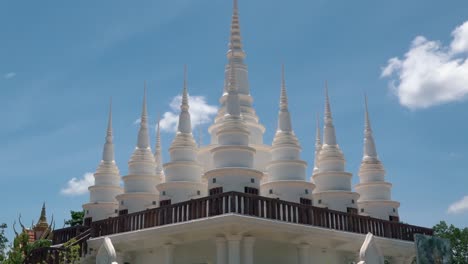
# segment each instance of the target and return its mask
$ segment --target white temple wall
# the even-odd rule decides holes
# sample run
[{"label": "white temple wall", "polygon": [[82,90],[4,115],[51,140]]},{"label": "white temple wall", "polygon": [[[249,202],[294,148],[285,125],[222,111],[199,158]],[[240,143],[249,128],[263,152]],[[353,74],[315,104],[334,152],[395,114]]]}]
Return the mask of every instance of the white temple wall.
[{"label": "white temple wall", "polygon": [[170,149],[170,156],[172,161],[191,161],[195,160],[197,155],[197,152],[194,148],[193,151],[188,151],[188,148],[186,147],[179,147],[177,148]]},{"label": "white temple wall", "polygon": [[234,167],[238,167],[253,168],[253,160],[254,150],[248,147],[240,146],[239,147],[235,146],[222,146],[212,150],[217,150],[213,154],[214,166],[217,168]]},{"label": "white temple wall", "polygon": [[269,181],[288,180],[306,180],[306,164],[287,160],[283,161],[277,161],[270,163],[267,167],[267,171],[269,175]]},{"label": "white temple wall", "polygon": [[281,200],[283,200],[296,203],[300,203],[300,198],[306,198],[312,200],[313,198],[312,191],[313,193],[313,186],[308,182],[302,181],[304,182],[296,181],[298,182],[282,181],[275,182],[269,182],[261,185],[260,191],[260,195],[271,198],[278,198]]},{"label": "white temple wall", "polygon": [[[299,264],[299,252],[298,245],[296,244],[256,239],[253,246],[253,263],[258,264],[266,263],[279,264]],[[178,264],[205,263],[216,264],[216,246],[214,241],[207,240],[184,244],[177,244],[173,245],[173,264]],[[322,249],[319,247],[311,247],[307,250],[309,255],[307,264],[348,264],[356,254],[336,251],[328,249]],[[166,253],[163,245],[158,247],[147,249],[140,251],[132,252],[133,258],[130,264],[166,264]],[[240,254],[241,264],[245,253],[243,247],[244,241],[240,241]]]},{"label": "white temple wall", "polygon": [[90,217],[92,217],[92,221],[96,221],[109,218],[109,217],[113,217],[118,215],[118,211],[116,214],[115,210],[119,207],[118,206],[117,202],[115,205],[100,206],[92,206],[94,205],[88,206],[84,206],[85,212],[85,218]]},{"label": "white temple wall", "polygon": [[[352,174],[344,172],[319,172],[313,176],[316,186],[316,191],[327,191],[331,190],[336,191],[351,191],[351,180]],[[319,169],[322,170],[322,168]]]},{"label": "white temple wall", "polygon": [[123,205],[121,200],[120,202],[120,209],[118,210],[127,209],[129,214],[130,213],[131,213],[145,210],[149,208],[153,208],[158,206],[159,199],[156,196],[152,198],[149,197],[127,198],[123,201]]},{"label": "white temple wall", "polygon": [[158,185],[158,189],[160,193],[160,198],[159,196],[160,201],[170,199],[172,204],[187,201],[191,199],[195,199],[207,196],[207,185],[202,183],[196,184],[189,182],[176,182],[172,183],[165,183]]},{"label": "white temple wall", "polygon": [[122,193],[122,189],[118,187],[110,186],[104,186],[94,187],[94,186],[89,188],[90,190],[90,203],[101,202],[117,202],[115,198],[118,195]]},{"label": "white temple wall", "polygon": [[385,220],[389,220],[389,216],[398,216],[398,204],[395,202],[381,202],[383,203],[376,202],[368,203],[364,202],[362,203],[358,203],[358,206],[359,214],[381,219]]},{"label": "white temple wall", "polygon": [[250,187],[260,189],[260,183],[262,174],[253,174],[242,172],[243,168],[231,168],[233,169],[228,171],[224,171],[221,173],[212,173],[208,172],[207,177],[208,189],[219,187],[223,187],[223,191],[226,192],[230,191],[245,192],[245,187]]},{"label": "white temple wall", "polygon": [[347,192],[324,192],[320,193],[313,193],[313,200],[314,206],[323,207],[327,207],[328,209],[340,211],[347,212],[347,208],[357,208],[357,201],[358,197],[359,197],[357,193]]},{"label": "white temple wall", "polygon": [[391,186],[392,185],[381,182],[375,182],[377,183],[363,184],[359,184],[355,187],[356,191],[360,194],[360,196],[359,200],[363,201],[370,200],[391,200]]},{"label": "white temple wall", "polygon": [[124,177],[124,185],[125,193],[145,192],[150,193],[155,193],[156,191],[155,187],[157,183],[157,181],[156,176],[142,176],[131,175]]},{"label": "white temple wall", "polygon": [[184,181],[197,182],[201,182],[201,177],[202,171],[200,166],[194,162],[174,162],[172,163],[168,163],[164,165],[165,175],[166,173],[166,182]]},{"label": "white temple wall", "polygon": [[95,185],[105,185],[120,186],[120,177],[113,175],[96,173],[94,175],[95,181]]}]

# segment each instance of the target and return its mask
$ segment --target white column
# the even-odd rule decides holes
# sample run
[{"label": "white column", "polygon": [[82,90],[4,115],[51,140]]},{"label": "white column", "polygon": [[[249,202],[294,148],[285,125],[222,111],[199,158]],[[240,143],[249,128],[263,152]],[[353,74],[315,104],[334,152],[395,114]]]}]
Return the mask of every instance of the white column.
[{"label": "white column", "polygon": [[165,255],[165,264],[172,264],[174,263],[173,259],[174,245],[170,244],[166,244],[164,245]]},{"label": "white column", "polygon": [[298,264],[309,264],[309,250],[310,246],[307,244],[303,243],[303,244],[298,245]]},{"label": "white column", "polygon": [[243,264],[254,264],[253,257],[254,259],[253,252],[254,254],[253,248],[255,240],[255,237],[249,236],[245,236],[243,242],[243,253],[244,255],[243,260]]},{"label": "white column", "polygon": [[227,238],[219,236],[221,237],[216,237],[216,260],[216,264],[227,264],[227,250],[226,239]]},{"label": "white column", "polygon": [[242,236],[238,235],[229,235],[228,237],[227,235],[228,245],[228,264],[240,264],[240,258],[241,260],[240,253],[240,243]]}]

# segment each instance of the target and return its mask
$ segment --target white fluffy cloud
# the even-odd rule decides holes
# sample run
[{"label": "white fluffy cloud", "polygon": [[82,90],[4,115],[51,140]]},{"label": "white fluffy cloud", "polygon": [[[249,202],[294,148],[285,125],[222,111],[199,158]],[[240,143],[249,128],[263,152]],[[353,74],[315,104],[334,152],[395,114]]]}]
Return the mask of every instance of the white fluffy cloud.
[{"label": "white fluffy cloud", "polygon": [[75,196],[84,194],[88,192],[88,187],[94,185],[94,178],[93,173],[85,173],[81,179],[78,179],[74,177],[70,180],[68,182],[66,186],[67,187],[62,188],[60,192],[64,195],[71,196]]},{"label": "white fluffy cloud", "polygon": [[4,78],[7,79],[11,79],[15,77],[16,75],[16,73],[14,72],[10,72],[5,74],[4,73]]},{"label": "white fluffy cloud", "polygon": [[[192,128],[194,128],[199,125],[207,124],[207,123],[211,122],[212,117],[217,113],[217,107],[213,105],[209,105],[206,101],[206,98],[203,96],[189,96],[189,102],[190,108],[189,110],[191,118]],[[160,122],[161,130],[168,132],[175,132],[177,129],[178,121],[178,117],[180,110],[180,106],[182,98],[180,94],[172,99],[170,106],[171,111],[165,112]]]},{"label": "white fluffy cloud", "polygon": [[424,108],[449,102],[462,100],[468,98],[468,21],[467,21],[452,31],[452,40],[450,45],[444,45],[439,41],[431,41],[422,36],[417,36],[413,41],[408,52],[401,59],[397,57],[389,59],[386,66],[382,69],[381,76],[390,78],[390,86],[399,98],[400,104],[411,109]]},{"label": "white fluffy cloud", "polygon": [[448,213],[455,214],[456,214],[464,212],[468,212],[468,195],[466,196],[465,196],[461,199],[450,205],[448,209]]}]

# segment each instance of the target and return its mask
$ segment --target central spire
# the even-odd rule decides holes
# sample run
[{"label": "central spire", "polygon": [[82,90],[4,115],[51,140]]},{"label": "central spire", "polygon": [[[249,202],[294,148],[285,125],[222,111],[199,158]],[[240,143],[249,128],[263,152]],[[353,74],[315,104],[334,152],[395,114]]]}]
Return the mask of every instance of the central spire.
[{"label": "central spire", "polygon": [[320,151],[322,147],[322,143],[320,129],[320,123],[318,114],[317,113],[316,120],[316,133],[315,146],[314,165],[313,172],[314,174],[318,172],[319,171],[318,164],[318,156]]},{"label": "central spire", "polygon": [[233,0],[233,11],[231,23],[231,29],[229,43],[229,49],[227,55],[228,59],[241,59],[245,58],[246,55],[242,48],[240,29],[239,17],[238,2],[237,0]]},{"label": "central spire", "polygon": [[180,109],[181,109],[181,112],[179,116],[178,131],[180,133],[187,133],[187,134],[192,132],[191,125],[190,115],[189,110],[188,96],[187,81],[187,67],[188,66],[184,65],[184,75],[183,90]]},{"label": "central spire", "polygon": [[159,177],[163,178],[164,175],[162,163],[162,154],[161,143],[160,126],[160,122],[161,118],[159,117],[157,125],[156,138],[155,151],[154,158],[155,156],[156,168],[156,176]]},{"label": "central spire", "polygon": [[226,115],[230,117],[240,117],[241,115],[241,111],[238,93],[236,84],[236,80],[235,71],[231,64],[230,72],[229,70],[229,75],[227,91],[228,95],[227,94],[226,109]]}]

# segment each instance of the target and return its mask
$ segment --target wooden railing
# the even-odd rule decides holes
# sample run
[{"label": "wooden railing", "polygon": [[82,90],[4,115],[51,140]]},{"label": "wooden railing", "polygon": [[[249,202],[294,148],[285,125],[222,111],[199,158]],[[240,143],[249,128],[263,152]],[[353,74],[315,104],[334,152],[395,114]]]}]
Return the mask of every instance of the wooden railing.
[{"label": "wooden railing", "polygon": [[184,202],[110,218],[91,223],[91,237],[97,237],[177,223],[224,214],[232,213],[285,222],[314,226],[356,233],[366,234],[370,232],[377,236],[410,241],[414,241],[414,234],[418,233],[432,235],[432,229],[415,226],[347,213],[306,205],[295,203],[249,194],[234,192],[228,192]]},{"label": "wooden railing", "polygon": [[78,225],[80,226],[74,226],[60,229],[56,230],[53,231],[53,235],[52,244],[56,245],[64,243],[72,239],[77,237],[81,234],[89,229],[89,227]]}]

